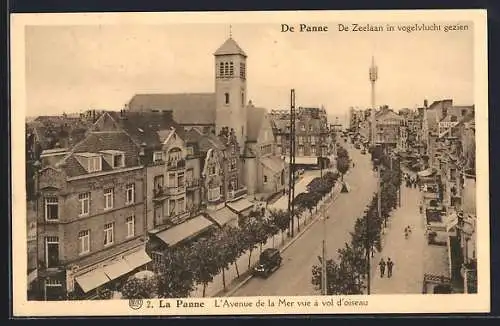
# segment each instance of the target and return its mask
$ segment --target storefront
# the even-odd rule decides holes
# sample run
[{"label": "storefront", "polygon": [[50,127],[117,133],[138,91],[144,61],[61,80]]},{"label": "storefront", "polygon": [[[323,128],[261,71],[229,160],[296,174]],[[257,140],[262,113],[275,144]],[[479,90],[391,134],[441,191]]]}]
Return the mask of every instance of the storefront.
[{"label": "storefront", "polygon": [[73,269],[67,271],[67,282],[68,292],[72,292],[76,298],[92,298],[97,297],[101,289],[106,288],[112,291],[120,288],[130,275],[147,268],[147,265],[151,262],[151,258],[146,254],[144,244],[139,247],[95,265],[82,269]]},{"label": "storefront", "polygon": [[208,216],[220,227],[226,226],[226,225],[234,227],[238,227],[238,215],[232,211],[227,207],[224,207],[220,209],[215,211],[207,212]]}]

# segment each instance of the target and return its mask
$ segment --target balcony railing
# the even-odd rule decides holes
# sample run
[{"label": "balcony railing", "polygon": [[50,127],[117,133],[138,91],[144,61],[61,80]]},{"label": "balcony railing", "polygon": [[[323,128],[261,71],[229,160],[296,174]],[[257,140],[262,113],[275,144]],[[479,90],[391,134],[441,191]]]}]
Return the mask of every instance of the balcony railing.
[{"label": "balcony railing", "polygon": [[181,160],[176,160],[168,161],[167,164],[167,170],[171,171],[174,170],[180,170],[184,169],[186,165],[186,161],[183,159],[179,159]]},{"label": "balcony railing", "polygon": [[186,191],[186,189],[185,184],[184,186],[170,187],[162,186],[164,187],[158,187],[153,190],[153,198],[157,199],[160,198],[172,195],[175,195],[180,194]]},{"label": "balcony railing", "polygon": [[229,201],[233,201],[245,196],[247,193],[247,187],[241,187],[241,188],[236,190],[232,190],[228,192],[228,196],[227,200]]},{"label": "balcony railing", "polygon": [[186,187],[189,189],[191,189],[199,187],[201,183],[200,180],[201,179],[189,179],[191,180],[186,180]]}]

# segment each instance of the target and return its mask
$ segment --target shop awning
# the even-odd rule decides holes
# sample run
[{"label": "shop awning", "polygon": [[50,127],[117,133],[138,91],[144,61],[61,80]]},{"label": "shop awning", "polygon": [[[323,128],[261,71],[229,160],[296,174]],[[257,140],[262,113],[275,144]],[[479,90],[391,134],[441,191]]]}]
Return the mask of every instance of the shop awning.
[{"label": "shop awning", "polygon": [[202,215],[198,216],[180,224],[161,232],[157,233],[156,236],[166,244],[172,246],[186,239],[194,236],[200,233],[205,230],[209,227],[213,225],[213,223]]},{"label": "shop awning", "polygon": [[216,223],[220,226],[223,226],[232,221],[238,218],[237,214],[236,214],[228,208],[226,207],[223,208],[213,212],[209,212],[209,216],[213,219],[214,219]]},{"label": "shop awning", "polygon": [[427,177],[432,176],[435,172],[435,170],[431,168],[430,168],[428,169],[427,169],[423,171],[418,172],[417,175],[420,177]]},{"label": "shop awning", "polygon": [[261,164],[275,173],[279,173],[285,169],[285,161],[280,158],[276,157],[264,157],[260,159]]},{"label": "shop awning", "polygon": [[130,266],[131,270],[133,270],[146,264],[152,261],[151,260],[151,259],[144,250],[140,250],[125,256],[124,258],[128,265]]},{"label": "shop awning", "polygon": [[[296,156],[295,159],[295,164],[306,165],[318,165],[318,157],[314,156]],[[288,156],[286,157],[285,158],[285,162],[289,164],[290,160]]]},{"label": "shop awning", "polygon": [[240,213],[252,207],[253,207],[254,204],[248,200],[244,198],[243,198],[236,201],[232,202],[226,204],[229,208],[238,213]]},{"label": "shop awning", "polygon": [[103,267],[103,269],[104,273],[108,276],[110,280],[114,280],[127,273],[131,271],[132,270],[131,268],[124,259],[120,259],[111,263],[110,264]]},{"label": "shop awning", "polygon": [[85,293],[86,293],[98,287],[111,281],[108,277],[104,272],[103,269],[97,269],[90,272],[77,277],[75,279]]}]

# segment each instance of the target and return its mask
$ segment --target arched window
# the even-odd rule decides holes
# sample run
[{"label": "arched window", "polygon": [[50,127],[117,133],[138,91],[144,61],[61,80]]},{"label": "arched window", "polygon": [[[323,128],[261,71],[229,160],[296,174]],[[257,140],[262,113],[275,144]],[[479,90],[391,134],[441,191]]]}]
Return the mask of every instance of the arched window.
[{"label": "arched window", "polygon": [[243,91],[241,94],[241,105],[244,106],[245,104],[245,95]]},{"label": "arched window", "polygon": [[225,104],[229,104],[230,102],[229,93],[226,93],[224,94],[225,98]]},{"label": "arched window", "polygon": [[230,63],[226,62],[224,64],[224,77],[227,77],[229,74],[229,64]]},{"label": "arched window", "polygon": [[234,76],[234,64],[231,60],[229,67],[229,75],[230,77]]}]

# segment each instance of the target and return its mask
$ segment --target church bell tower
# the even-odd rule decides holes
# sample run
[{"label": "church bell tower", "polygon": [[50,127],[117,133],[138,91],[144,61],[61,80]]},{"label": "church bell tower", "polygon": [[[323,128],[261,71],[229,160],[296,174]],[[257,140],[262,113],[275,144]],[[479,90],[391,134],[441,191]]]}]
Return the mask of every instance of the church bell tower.
[{"label": "church bell tower", "polygon": [[214,54],[215,60],[215,85],[216,107],[216,133],[218,134],[223,127],[229,127],[229,129],[233,129],[238,140],[240,151],[244,150],[246,138],[247,115],[246,104],[247,101],[246,74],[247,69],[246,64],[247,55],[235,41],[230,33],[229,37],[218,49]]}]

